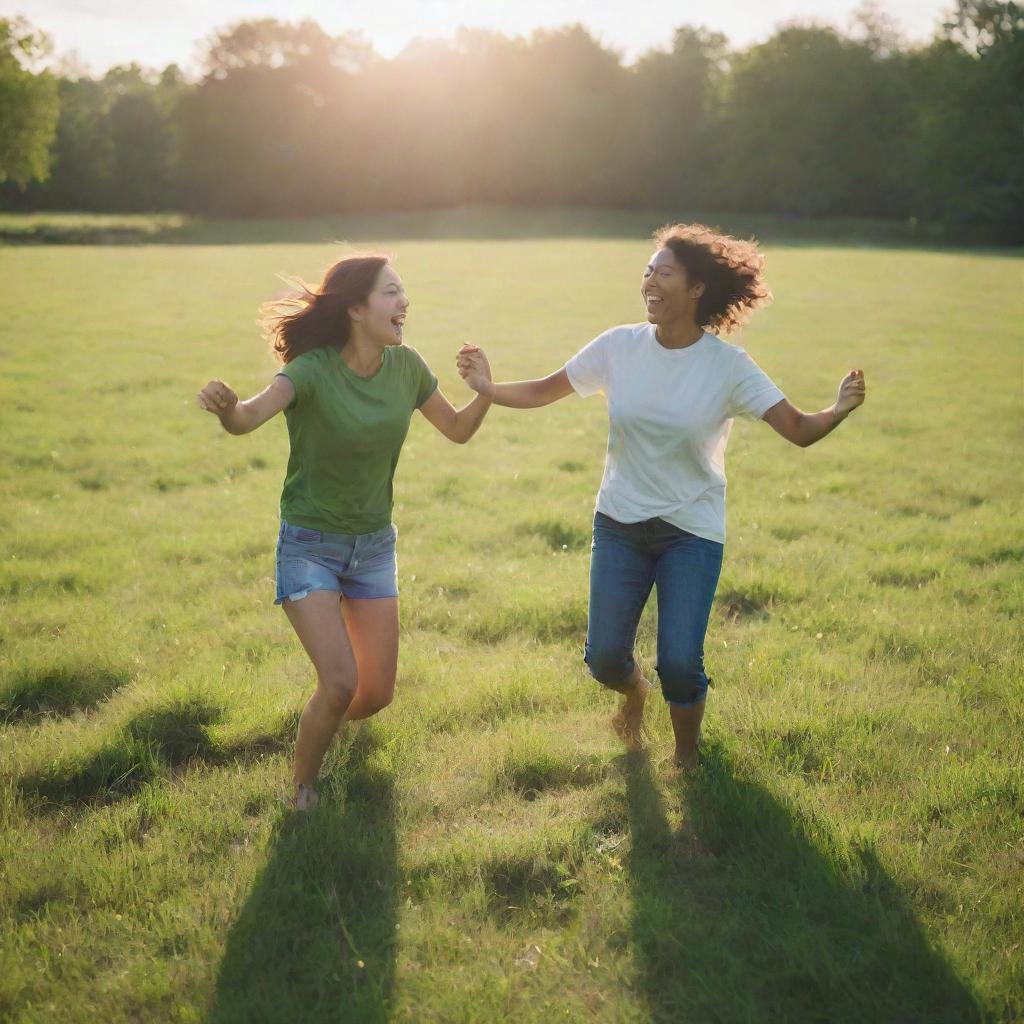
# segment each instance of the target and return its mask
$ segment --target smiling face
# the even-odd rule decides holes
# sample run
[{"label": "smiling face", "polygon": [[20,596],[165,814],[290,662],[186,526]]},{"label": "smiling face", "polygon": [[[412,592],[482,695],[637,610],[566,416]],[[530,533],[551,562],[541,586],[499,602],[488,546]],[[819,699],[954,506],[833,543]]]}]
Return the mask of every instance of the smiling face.
[{"label": "smiling face", "polygon": [[354,323],[377,344],[387,347],[402,344],[406,312],[410,304],[400,277],[393,267],[386,265],[381,268],[373,288],[364,304],[350,308],[349,314]]},{"label": "smiling face", "polygon": [[696,321],[697,303],[705,288],[702,282],[691,283],[687,269],[678,263],[671,249],[663,248],[654,253],[644,272],[642,280],[642,294],[646,307],[648,321],[653,324]]}]

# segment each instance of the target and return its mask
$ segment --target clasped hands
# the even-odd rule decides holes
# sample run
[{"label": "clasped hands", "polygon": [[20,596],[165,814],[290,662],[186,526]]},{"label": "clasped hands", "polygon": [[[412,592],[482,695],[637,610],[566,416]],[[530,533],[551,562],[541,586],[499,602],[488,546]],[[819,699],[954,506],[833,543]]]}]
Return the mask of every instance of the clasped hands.
[{"label": "clasped hands", "polygon": [[486,355],[480,347],[466,343],[460,349],[456,358],[456,364],[461,377],[472,390],[486,397],[491,397],[493,393],[493,387],[490,367]]}]

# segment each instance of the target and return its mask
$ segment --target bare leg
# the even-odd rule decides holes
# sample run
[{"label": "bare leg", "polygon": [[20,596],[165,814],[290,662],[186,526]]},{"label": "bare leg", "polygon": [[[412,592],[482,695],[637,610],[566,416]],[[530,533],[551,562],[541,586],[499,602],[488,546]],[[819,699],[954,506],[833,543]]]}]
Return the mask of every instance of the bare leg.
[{"label": "bare leg", "polygon": [[355,694],[345,713],[344,721],[354,721],[367,718],[389,705],[393,697],[397,670],[399,639],[398,598],[358,599],[347,598],[342,601],[341,612],[356,661],[358,686]]},{"label": "bare leg", "polygon": [[612,727],[622,741],[632,746],[638,744],[642,738],[642,722],[645,703],[651,684],[641,673],[639,667],[634,667],[633,673],[619,689],[625,696],[622,706],[612,719]]},{"label": "bare leg", "polygon": [[283,608],[312,662],[317,672],[317,686],[302,712],[295,749],[294,778],[297,789],[297,807],[312,806],[317,802],[313,786],[328,748],[356,691],[357,670],[351,644],[339,609],[340,595],[332,591],[315,591],[296,602],[285,601]]},{"label": "bare leg", "polygon": [[688,771],[696,768],[698,761],[698,746],[702,721],[706,702],[703,700],[696,704],[685,707],[670,705],[669,709],[675,737],[675,748],[674,763],[678,767]]}]

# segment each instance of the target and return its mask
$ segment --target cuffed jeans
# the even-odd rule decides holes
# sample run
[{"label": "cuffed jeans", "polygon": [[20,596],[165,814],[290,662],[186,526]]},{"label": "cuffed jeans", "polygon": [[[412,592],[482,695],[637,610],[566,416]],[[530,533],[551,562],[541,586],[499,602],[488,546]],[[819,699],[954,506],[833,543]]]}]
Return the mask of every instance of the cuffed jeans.
[{"label": "cuffed jeans", "polygon": [[724,545],[684,531],[659,518],[624,525],[598,511],[595,516],[590,576],[590,601],[585,660],[595,680],[618,691],[634,671],[634,647],[638,623],[652,588],[656,586],[658,607],[657,669],[665,699],[670,705],[688,707],[704,701],[709,682],[704,669],[704,640],[722,563]]}]

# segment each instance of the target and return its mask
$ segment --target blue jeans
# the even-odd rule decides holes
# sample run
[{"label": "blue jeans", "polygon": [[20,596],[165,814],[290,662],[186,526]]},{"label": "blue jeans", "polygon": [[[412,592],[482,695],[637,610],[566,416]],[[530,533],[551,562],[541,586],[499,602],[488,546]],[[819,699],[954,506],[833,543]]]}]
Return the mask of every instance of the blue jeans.
[{"label": "blue jeans", "polygon": [[667,703],[684,708],[704,701],[709,682],[704,670],[704,639],[722,564],[723,544],[685,532],[659,518],[625,525],[599,512],[595,514],[590,577],[590,601],[585,660],[596,681],[619,691],[635,669],[634,647],[639,619],[654,585],[657,589],[658,612],[657,669]]}]

